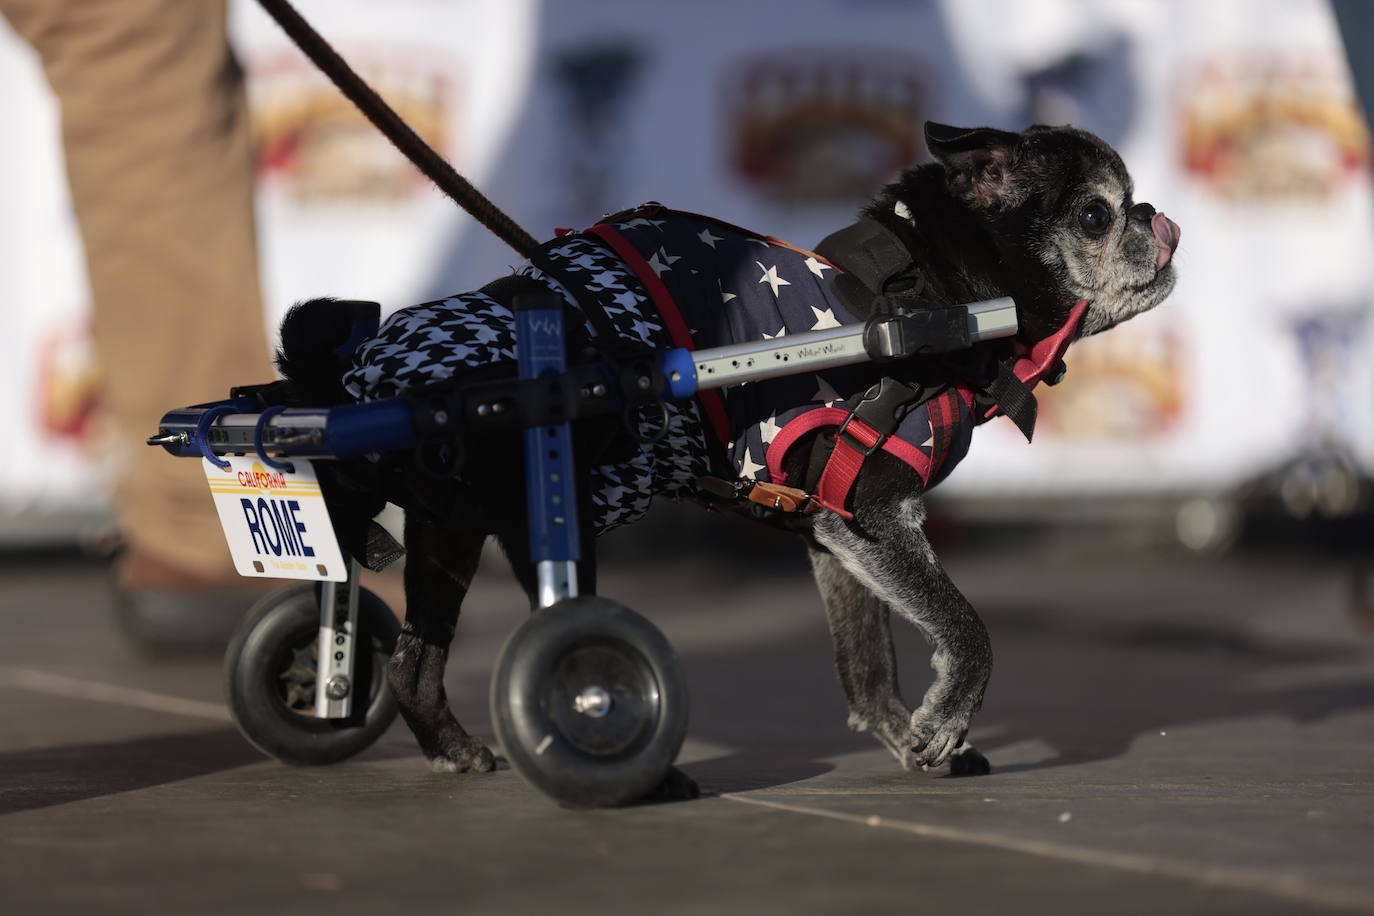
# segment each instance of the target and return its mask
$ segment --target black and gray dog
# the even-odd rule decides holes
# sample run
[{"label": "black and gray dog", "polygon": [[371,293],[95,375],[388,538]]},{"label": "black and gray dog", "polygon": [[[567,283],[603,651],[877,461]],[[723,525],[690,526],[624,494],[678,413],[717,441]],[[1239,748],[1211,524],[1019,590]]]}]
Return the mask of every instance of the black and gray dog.
[{"label": "black and gray dog", "polygon": [[[1172,289],[1179,228],[1147,203],[1134,203],[1132,182],[1120,158],[1105,142],[1076,128],[1035,126],[1018,133],[927,124],[925,137],[936,162],[907,171],[863,211],[868,217],[900,218],[899,235],[921,269],[927,303],[941,307],[1010,295],[1017,303],[1022,344],[1041,342],[1073,321],[1072,336],[1096,334],[1159,304]],[[907,769],[949,763],[960,773],[988,772],[988,762],[964,741],[990,676],[992,657],[988,635],[977,614],[944,572],[924,533],[923,491],[932,480],[881,449],[868,460],[847,497],[852,512],[818,511],[801,523],[832,632],[839,676],[850,706],[849,727],[873,733]],[[342,513],[364,518],[383,495],[406,508],[406,620],[387,674],[402,713],[436,771],[491,771],[494,754],[452,717],[444,689],[444,670],[458,615],[488,536],[498,537],[526,591],[534,595],[534,570],[528,556],[517,436],[470,447],[460,473],[447,481],[409,471],[403,461],[377,479],[335,487],[336,500],[358,502]],[[284,321],[279,364],[299,403],[337,402],[396,393],[394,375],[423,361],[404,350],[405,341],[440,341],[476,353],[495,331],[457,323],[425,334],[425,323],[446,305],[457,322],[468,306],[508,320],[509,291],[497,282],[483,292],[404,312],[381,329],[402,327],[409,336],[392,334],[388,358],[373,358],[385,347],[363,345],[349,367],[329,355],[342,338],[325,299],[299,306]],[[914,712],[898,692],[889,611],[920,628],[932,646],[935,680]],[[678,454],[674,468],[647,469],[643,478],[653,492],[683,495],[683,476],[720,463]],[[780,468],[792,482],[809,480],[807,449],[788,450]],[[731,296],[717,279],[699,308],[722,310]],[[709,447],[693,407],[697,427],[682,440],[704,453]],[[581,592],[594,594],[594,564],[583,562]],[[644,301],[632,277],[616,295]],[[900,378],[909,369],[902,362],[883,364],[882,373]],[[754,260],[776,297],[782,281]],[[1010,342],[977,344],[1001,359]],[[616,271],[595,267],[598,252],[579,254],[605,278]],[[608,465],[612,458],[581,455],[584,466]],[[465,371],[461,361],[427,380]],[[717,238],[708,227],[700,238],[714,250]],[[930,375],[929,364],[908,371]],[[819,277],[825,267],[807,262]]]}]

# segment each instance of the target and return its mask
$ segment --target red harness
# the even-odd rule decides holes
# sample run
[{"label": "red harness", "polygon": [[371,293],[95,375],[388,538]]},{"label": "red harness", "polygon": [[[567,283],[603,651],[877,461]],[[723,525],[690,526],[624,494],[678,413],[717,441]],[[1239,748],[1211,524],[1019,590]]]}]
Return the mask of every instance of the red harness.
[{"label": "red harness", "polygon": [[[780,466],[786,451],[804,433],[817,428],[840,427],[844,434],[836,434],[834,447],[822,473],[812,502],[846,518],[853,518],[846,506],[855,482],[867,458],[880,448],[890,452],[914,468],[927,484],[939,470],[934,460],[905,442],[885,434],[850,412],[839,408],[818,408],[793,421],[780,433],[769,455],[769,468],[774,482],[786,482]],[[1059,363],[1077,331],[1089,303],[1081,299],[1072,309],[1066,322],[1057,332],[1029,346],[1017,341],[1013,344],[1017,358],[1011,370],[1028,388],[1034,388]],[[932,428],[953,422],[961,400],[965,410],[971,407],[975,394],[968,386],[958,386],[928,403]],[[1000,411],[994,404],[981,419],[990,419]]]}]

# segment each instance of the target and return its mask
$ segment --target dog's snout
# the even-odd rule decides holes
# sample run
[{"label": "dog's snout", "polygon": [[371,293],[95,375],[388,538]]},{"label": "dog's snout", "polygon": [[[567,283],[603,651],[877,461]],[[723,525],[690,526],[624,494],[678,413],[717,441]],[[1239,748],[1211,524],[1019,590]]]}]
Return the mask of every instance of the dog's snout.
[{"label": "dog's snout", "polygon": [[1139,221],[1148,221],[1152,219],[1156,212],[1155,208],[1150,204],[1146,202],[1140,202],[1129,209],[1128,214],[1131,219]]}]

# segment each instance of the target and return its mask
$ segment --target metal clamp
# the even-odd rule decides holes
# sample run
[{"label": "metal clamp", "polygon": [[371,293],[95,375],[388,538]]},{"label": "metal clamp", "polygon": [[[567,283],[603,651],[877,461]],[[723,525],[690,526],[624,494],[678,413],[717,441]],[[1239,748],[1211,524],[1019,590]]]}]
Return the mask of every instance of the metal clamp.
[{"label": "metal clamp", "polygon": [[290,462],[279,462],[267,455],[263,442],[263,435],[269,420],[287,409],[285,406],[278,405],[265,408],[262,412],[254,427],[253,440],[254,449],[258,457],[267,467],[288,473],[294,473],[294,465]]},{"label": "metal clamp", "polygon": [[195,433],[195,442],[202,456],[216,466],[223,470],[228,470],[232,467],[231,463],[216,456],[209,443],[208,436],[209,429],[219,417],[226,414],[239,412],[233,406],[221,404],[207,409],[198,421]]}]

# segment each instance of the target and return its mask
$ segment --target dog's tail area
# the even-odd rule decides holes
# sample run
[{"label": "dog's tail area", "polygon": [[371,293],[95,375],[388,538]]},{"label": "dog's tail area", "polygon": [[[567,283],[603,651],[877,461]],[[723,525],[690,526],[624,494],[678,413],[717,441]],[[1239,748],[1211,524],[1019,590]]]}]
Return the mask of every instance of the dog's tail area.
[{"label": "dog's tail area", "polygon": [[276,354],[276,365],[289,384],[290,400],[297,406],[327,406],[349,402],[351,398],[343,387],[342,376],[348,368],[353,351],[365,340],[377,332],[380,316],[380,305],[374,302],[320,298],[300,302],[290,308],[283,320],[280,331],[281,345]]},{"label": "dog's tail area", "polygon": [[[293,407],[331,407],[353,401],[343,385],[343,375],[349,368],[353,352],[379,329],[380,306],[373,302],[322,298],[300,302],[289,309],[280,328],[281,345],[276,354],[276,365],[285,378],[284,392],[278,388],[275,401]],[[316,471],[340,546],[370,569],[379,570],[404,553],[400,546],[372,519],[384,507],[385,499],[368,475],[366,463],[326,461],[317,464]]]}]

